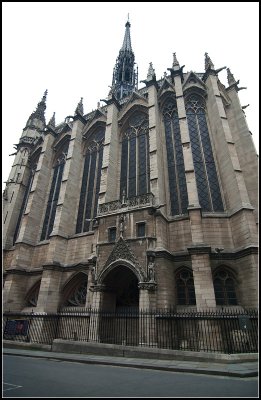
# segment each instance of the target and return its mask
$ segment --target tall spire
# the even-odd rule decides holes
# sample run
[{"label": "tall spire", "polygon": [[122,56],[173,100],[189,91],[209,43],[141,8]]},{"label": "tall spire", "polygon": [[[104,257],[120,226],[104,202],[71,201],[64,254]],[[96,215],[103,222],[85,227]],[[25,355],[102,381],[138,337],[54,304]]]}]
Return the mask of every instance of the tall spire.
[{"label": "tall spire", "polygon": [[30,116],[26,124],[26,126],[24,129],[28,127],[33,124],[32,123],[33,119],[37,119],[43,122],[45,126],[45,117],[46,103],[46,99],[48,91],[46,90],[41,100],[38,104],[36,109]]},{"label": "tall spire", "polygon": [[134,66],[135,62],[135,58],[134,53],[131,46],[130,29],[130,25],[129,18],[125,25],[125,33],[123,43],[118,55],[114,69],[113,73],[112,86],[112,92],[118,100],[130,94],[134,89],[137,85],[138,79],[137,73]]},{"label": "tall spire", "polygon": [[129,21],[129,17],[128,15],[128,20],[126,24],[125,25],[125,34],[121,51],[132,51],[131,44],[130,31],[130,27],[131,25]]},{"label": "tall spire", "polygon": [[154,70],[152,62],[150,62],[149,65],[149,67],[147,75],[147,81],[151,80],[156,79],[155,70]]},{"label": "tall spire", "polygon": [[54,111],[53,115],[50,120],[48,124],[48,126],[55,128],[55,113]]}]

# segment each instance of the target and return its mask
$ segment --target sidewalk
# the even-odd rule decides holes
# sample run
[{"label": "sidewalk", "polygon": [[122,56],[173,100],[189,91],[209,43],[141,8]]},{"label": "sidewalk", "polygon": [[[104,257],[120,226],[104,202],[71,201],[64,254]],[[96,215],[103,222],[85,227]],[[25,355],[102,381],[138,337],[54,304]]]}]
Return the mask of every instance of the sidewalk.
[{"label": "sidewalk", "polygon": [[228,376],[245,378],[258,376],[258,361],[245,362],[239,363],[218,363],[207,361],[192,361],[170,360],[149,359],[139,358],[124,357],[82,354],[75,354],[30,349],[7,348],[6,346],[3,350],[3,354],[13,355],[27,357],[32,357],[52,359],[63,361],[77,362],[91,364],[97,364],[115,366],[163,370],[173,372],[182,372],[212,375]]}]

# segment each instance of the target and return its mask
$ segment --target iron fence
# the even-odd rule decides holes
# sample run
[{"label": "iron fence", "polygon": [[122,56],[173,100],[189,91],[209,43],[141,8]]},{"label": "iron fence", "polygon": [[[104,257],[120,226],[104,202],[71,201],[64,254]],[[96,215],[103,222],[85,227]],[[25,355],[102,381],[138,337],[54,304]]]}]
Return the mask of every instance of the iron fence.
[{"label": "iron fence", "polygon": [[152,310],[123,309],[113,312],[82,308],[60,310],[57,314],[31,313],[18,313],[8,312],[3,314],[3,338],[11,340],[38,343],[51,344],[55,338],[93,342],[116,344],[131,346],[139,346],[183,350],[228,353],[253,353],[258,351],[258,311],[254,309],[246,310],[183,311],[165,310]]}]

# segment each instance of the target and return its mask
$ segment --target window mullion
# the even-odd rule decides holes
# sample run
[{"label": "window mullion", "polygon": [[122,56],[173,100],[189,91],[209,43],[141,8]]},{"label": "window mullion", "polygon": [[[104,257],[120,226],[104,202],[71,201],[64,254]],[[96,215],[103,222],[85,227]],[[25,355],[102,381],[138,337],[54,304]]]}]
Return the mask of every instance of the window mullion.
[{"label": "window mullion", "polygon": [[52,195],[51,205],[49,214],[47,227],[46,230],[45,239],[47,239],[49,235],[48,235],[50,223],[51,223],[51,218],[53,210],[54,202],[54,198],[56,191],[58,181],[60,172],[61,164],[58,166],[58,170],[56,176],[55,183]]},{"label": "window mullion", "polygon": [[207,183],[209,199],[211,207],[211,211],[215,210],[214,209],[213,206],[211,192],[208,177],[206,166],[205,156],[202,141],[200,127],[199,125],[197,112],[194,114],[196,115],[196,119],[198,134],[200,146],[202,159],[204,171],[205,172],[206,182]]},{"label": "window mullion", "polygon": [[89,186],[90,176],[90,171],[92,162],[93,152],[90,152],[89,161],[87,177],[86,188],[84,199],[84,209],[83,213],[82,228],[81,230],[83,233],[85,225],[85,221],[87,205],[87,199]]},{"label": "window mullion", "polygon": [[179,179],[177,165],[176,151],[176,147],[174,131],[174,125],[173,121],[174,115],[175,110],[174,109],[172,114],[171,121],[171,130],[173,141],[173,151],[174,167],[176,179],[176,184],[177,194],[178,204],[179,214],[182,214],[181,200],[180,196],[179,183]]}]

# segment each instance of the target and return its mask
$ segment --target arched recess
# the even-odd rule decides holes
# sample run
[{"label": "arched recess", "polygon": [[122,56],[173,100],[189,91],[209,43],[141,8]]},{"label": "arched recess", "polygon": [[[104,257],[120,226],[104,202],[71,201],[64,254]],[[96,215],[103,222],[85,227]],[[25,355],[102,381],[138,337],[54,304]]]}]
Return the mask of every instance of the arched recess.
[{"label": "arched recess", "polygon": [[85,307],[87,291],[88,277],[87,273],[83,272],[78,272],[71,276],[64,285],[61,292],[61,307]]},{"label": "arched recess", "polygon": [[28,292],[25,298],[25,307],[36,307],[37,305],[38,298],[40,289],[41,280],[38,280],[31,288]]},{"label": "arched recess", "polygon": [[238,301],[237,286],[238,286],[235,272],[229,267],[225,265],[219,265],[213,272],[213,280],[216,302],[217,305],[222,305],[227,306],[234,305],[238,305]]},{"label": "arched recess", "polygon": [[102,284],[104,288],[103,297],[103,308],[107,310],[134,309],[139,308],[139,291],[138,284],[141,279],[141,274],[134,266],[127,262],[123,261],[117,261],[106,268],[100,276],[99,275],[98,281]]}]

